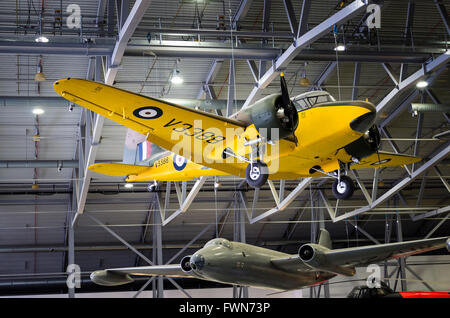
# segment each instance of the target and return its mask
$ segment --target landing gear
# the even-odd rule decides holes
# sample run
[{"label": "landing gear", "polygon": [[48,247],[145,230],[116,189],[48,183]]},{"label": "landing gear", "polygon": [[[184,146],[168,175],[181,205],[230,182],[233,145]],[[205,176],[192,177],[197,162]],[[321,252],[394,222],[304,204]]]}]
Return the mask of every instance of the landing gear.
[{"label": "landing gear", "polygon": [[246,180],[249,185],[254,188],[259,188],[263,186],[265,184],[268,179],[269,174],[268,173],[268,168],[266,164],[261,161],[257,161],[252,163],[249,163],[246,169]]},{"label": "landing gear", "polygon": [[157,189],[157,185],[156,180],[155,182],[147,185],[147,191],[150,192],[155,192]]},{"label": "landing gear", "polygon": [[349,199],[353,195],[354,189],[354,185],[353,180],[349,177],[344,175],[339,178],[335,180],[332,186],[332,190],[334,195],[337,199],[344,200]]}]

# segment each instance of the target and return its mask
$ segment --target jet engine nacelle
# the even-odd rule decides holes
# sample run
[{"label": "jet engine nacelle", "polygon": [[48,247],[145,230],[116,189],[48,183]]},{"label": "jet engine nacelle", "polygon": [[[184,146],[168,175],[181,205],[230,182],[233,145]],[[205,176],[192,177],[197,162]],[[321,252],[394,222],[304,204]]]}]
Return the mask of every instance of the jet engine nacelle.
[{"label": "jet engine nacelle", "polygon": [[323,246],[316,244],[306,244],[301,246],[298,253],[300,258],[306,265],[315,270],[326,271],[347,276],[353,276],[356,272],[354,267],[346,267],[332,264],[328,259],[327,255],[331,250]]},{"label": "jet engine nacelle", "polygon": [[378,150],[381,140],[379,131],[374,124],[363,136],[344,147],[345,151],[350,155],[355,158],[361,159],[370,156]]},{"label": "jet engine nacelle", "polygon": [[192,272],[192,268],[190,264],[190,261],[191,255],[189,255],[184,257],[183,257],[180,263],[181,265],[181,269],[184,271],[182,272],[188,273]]},{"label": "jet engine nacelle", "polygon": [[[281,94],[272,94],[258,101],[254,104],[240,111],[232,118],[244,122],[249,125],[254,124],[259,133],[268,140],[274,141],[285,138],[293,134],[298,125],[298,113],[295,107],[292,103],[285,105]],[[271,130],[273,129],[278,129],[278,136]]]}]

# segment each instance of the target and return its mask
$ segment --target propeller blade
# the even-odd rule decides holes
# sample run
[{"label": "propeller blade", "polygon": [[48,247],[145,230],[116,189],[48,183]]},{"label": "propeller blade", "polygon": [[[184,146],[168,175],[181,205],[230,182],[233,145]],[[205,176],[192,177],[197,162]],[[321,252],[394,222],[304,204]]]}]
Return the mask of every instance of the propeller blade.
[{"label": "propeller blade", "polygon": [[283,73],[280,74],[280,79],[281,91],[283,103],[284,105],[288,105],[290,104],[290,100],[289,96],[288,89],[285,79],[285,78]]}]

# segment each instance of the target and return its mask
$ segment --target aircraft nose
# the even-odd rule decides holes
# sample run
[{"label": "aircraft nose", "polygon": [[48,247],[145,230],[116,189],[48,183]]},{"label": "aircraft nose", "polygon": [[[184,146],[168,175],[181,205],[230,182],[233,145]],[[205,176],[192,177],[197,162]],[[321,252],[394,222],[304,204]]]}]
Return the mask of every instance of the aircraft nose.
[{"label": "aircraft nose", "polygon": [[194,254],[191,258],[190,260],[191,266],[194,270],[201,270],[204,266],[205,262],[205,258],[200,254]]},{"label": "aircraft nose", "polygon": [[372,127],[375,121],[376,117],[376,110],[372,107],[365,107],[370,111],[354,119],[350,122],[350,128],[355,131],[362,133],[364,133],[371,127]]}]

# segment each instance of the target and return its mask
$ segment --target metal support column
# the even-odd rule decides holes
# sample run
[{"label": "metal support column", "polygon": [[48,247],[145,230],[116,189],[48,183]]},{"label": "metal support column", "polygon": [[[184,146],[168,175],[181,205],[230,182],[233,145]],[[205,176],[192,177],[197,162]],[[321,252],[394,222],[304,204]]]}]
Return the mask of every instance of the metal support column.
[{"label": "metal support column", "polygon": [[[401,283],[401,287],[402,291],[407,291],[406,274],[406,268],[405,257],[402,257],[398,259],[399,264],[399,268]],[[403,239],[402,226],[401,215],[398,213],[398,209],[396,215],[397,235],[397,241],[402,243]],[[398,199],[394,198],[394,204],[397,209],[397,200]]]},{"label": "metal support column", "polygon": [[[153,261],[155,265],[163,265],[162,244],[162,223],[160,214],[157,209],[153,209],[153,257],[154,257]],[[164,278],[159,275],[156,279],[156,298],[164,298],[163,280]]]},{"label": "metal support column", "polygon": [[[72,223],[73,211],[76,211],[76,195],[75,190],[73,187],[73,192],[69,197],[69,209],[67,227],[68,225],[68,259],[67,263],[68,265],[75,264],[75,259],[74,236],[74,229]],[[68,290],[68,297],[71,298],[75,298],[75,288],[73,287],[69,287]],[[72,183],[75,184],[75,181]]]},{"label": "metal support column", "polygon": [[[239,193],[235,192],[234,195],[234,225],[233,240],[239,242],[246,243],[245,226],[245,213],[242,208],[240,201],[238,197]],[[233,298],[248,298],[248,287],[244,286],[233,286]],[[247,266],[244,262],[241,266]]]}]

